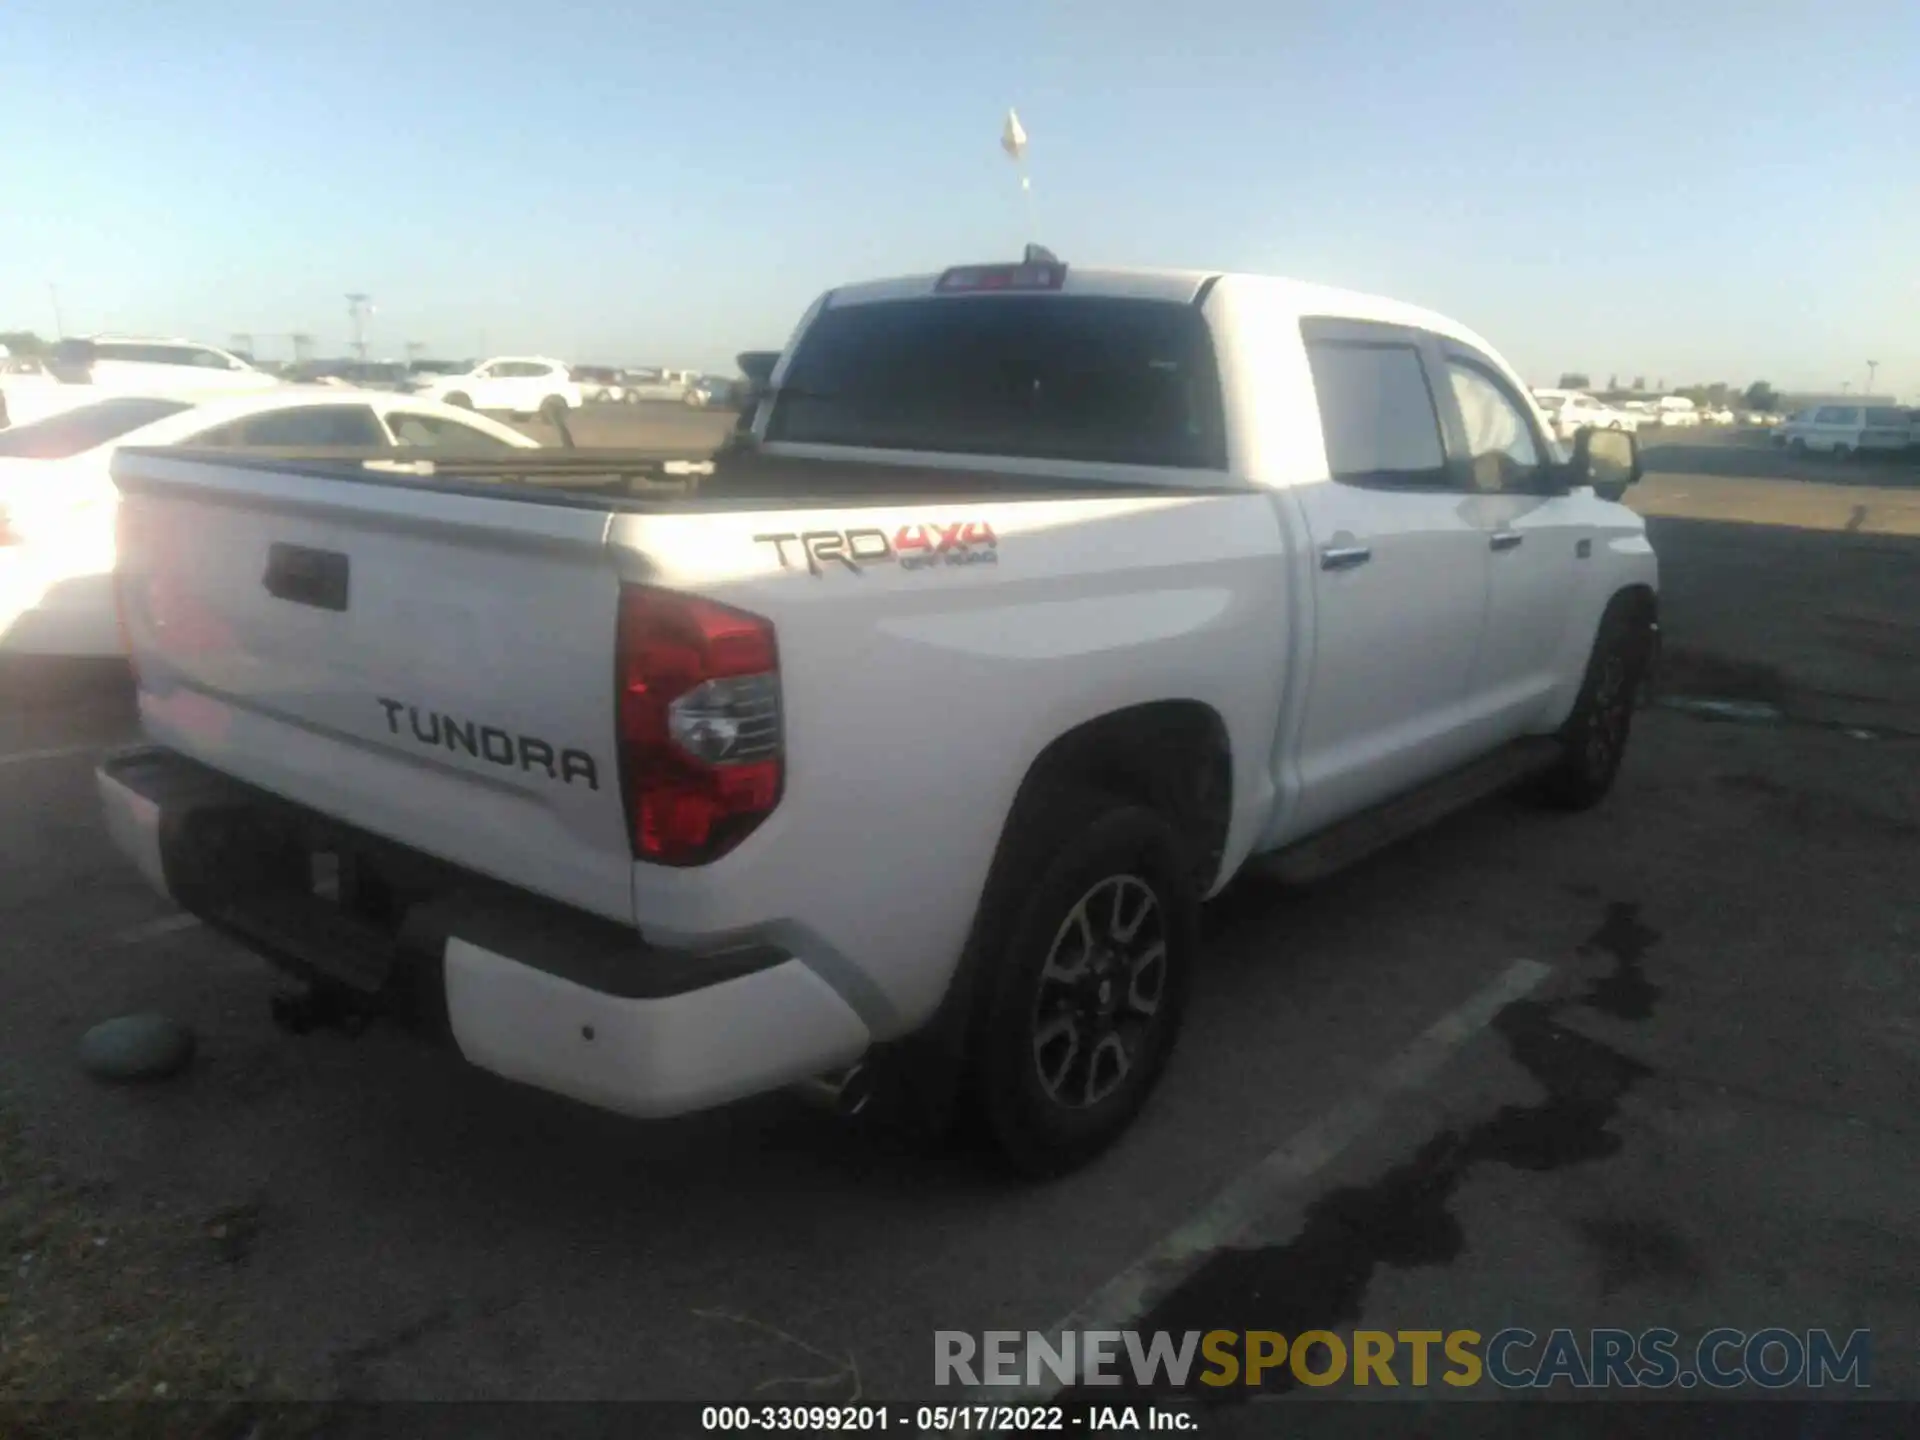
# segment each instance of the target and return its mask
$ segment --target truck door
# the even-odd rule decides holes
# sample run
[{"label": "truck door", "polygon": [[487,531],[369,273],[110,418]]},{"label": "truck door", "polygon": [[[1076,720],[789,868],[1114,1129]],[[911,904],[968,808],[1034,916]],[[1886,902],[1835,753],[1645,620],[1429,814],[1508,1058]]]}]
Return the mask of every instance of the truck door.
[{"label": "truck door", "polygon": [[1341,320],[1302,322],[1327,456],[1327,478],[1293,487],[1312,548],[1315,631],[1304,716],[1295,750],[1300,795],[1272,844],[1308,834],[1470,759],[1468,685],[1485,620],[1490,552],[1458,468],[1449,464],[1438,403],[1446,376],[1431,338],[1402,327]]},{"label": "truck door", "polygon": [[1448,340],[1440,342],[1447,371],[1441,406],[1449,419],[1456,461],[1463,463],[1473,489],[1472,514],[1481,531],[1489,563],[1487,623],[1469,684],[1476,738],[1488,748],[1537,728],[1542,707],[1561,684],[1569,658],[1568,626],[1584,592],[1585,571],[1591,568],[1595,528],[1591,493],[1569,494],[1561,483],[1554,448],[1513,384],[1494,362],[1469,347]]}]

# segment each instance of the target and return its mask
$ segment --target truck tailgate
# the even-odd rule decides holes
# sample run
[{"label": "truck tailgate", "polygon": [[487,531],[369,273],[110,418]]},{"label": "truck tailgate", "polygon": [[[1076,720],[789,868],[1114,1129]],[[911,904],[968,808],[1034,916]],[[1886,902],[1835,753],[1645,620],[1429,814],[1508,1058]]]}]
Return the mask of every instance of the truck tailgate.
[{"label": "truck tailgate", "polygon": [[233,467],[202,458],[127,451],[118,458],[122,608],[140,681],[142,722],[150,738],[251,784],[431,854],[617,920],[632,921],[632,860],[615,756],[615,645],[619,584],[604,547],[609,512],[595,504],[533,505],[416,485],[350,484],[290,468]]}]

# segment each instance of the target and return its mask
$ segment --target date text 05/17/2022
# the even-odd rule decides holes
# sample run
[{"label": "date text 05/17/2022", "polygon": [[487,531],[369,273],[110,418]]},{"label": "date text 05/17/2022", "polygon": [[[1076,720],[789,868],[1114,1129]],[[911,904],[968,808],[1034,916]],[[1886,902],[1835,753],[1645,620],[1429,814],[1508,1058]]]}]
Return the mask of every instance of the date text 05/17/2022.
[{"label": "date text 05/17/2022", "polygon": [[1198,1429],[1197,1415],[1183,1407],[1143,1405],[873,1405],[807,1406],[709,1406],[702,1409],[702,1429],[710,1432],[881,1433],[896,1431],[909,1434],[1116,1433],[1131,1431],[1188,1432]]}]

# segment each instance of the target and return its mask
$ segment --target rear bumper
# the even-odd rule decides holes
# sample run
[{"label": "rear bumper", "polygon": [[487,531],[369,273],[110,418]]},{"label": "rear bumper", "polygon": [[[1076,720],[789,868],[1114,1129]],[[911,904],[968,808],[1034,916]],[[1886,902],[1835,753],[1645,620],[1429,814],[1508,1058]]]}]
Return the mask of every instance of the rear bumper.
[{"label": "rear bumper", "polygon": [[[115,843],[161,894],[291,973],[348,991],[367,1007],[409,1012],[445,1029],[467,1061],[502,1076],[628,1115],[661,1116],[706,1108],[849,1065],[869,1048],[869,1031],[838,994],[799,960],[764,945],[701,954],[650,946],[634,931],[341,827],[316,813],[266,795],[166,750],[147,748],[114,755],[96,773],[106,825]],[[338,866],[340,904],[316,895],[311,878],[315,855],[326,855]]]}]

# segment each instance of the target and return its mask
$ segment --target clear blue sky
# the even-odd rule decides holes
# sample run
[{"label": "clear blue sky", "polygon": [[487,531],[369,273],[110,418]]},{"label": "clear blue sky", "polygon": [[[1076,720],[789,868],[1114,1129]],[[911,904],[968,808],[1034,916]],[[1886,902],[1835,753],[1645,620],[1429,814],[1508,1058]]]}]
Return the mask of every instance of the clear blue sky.
[{"label": "clear blue sky", "polygon": [[1014,254],[1027,233],[1013,167],[995,145],[1005,107],[1016,104],[1031,135],[1032,202],[1041,237],[1069,261],[1255,269],[1380,291],[1445,310],[1481,330],[1537,383],[1571,367],[1594,375],[1862,388],[1867,358],[1882,361],[1878,388],[1920,397],[1920,11],[1913,0],[1844,4],[1359,0],[1302,6],[1282,0],[813,0],[809,3],[270,0],[5,0],[0,5],[0,328],[52,329],[51,281],[69,329],[256,336],[262,355],[286,355],[285,332],[308,330],[336,354],[346,341],[345,291],[373,294],[372,350],[390,355],[415,338],[442,354],[536,350],[588,361],[724,366],[736,350],[780,344],[816,292],[844,280]]}]

